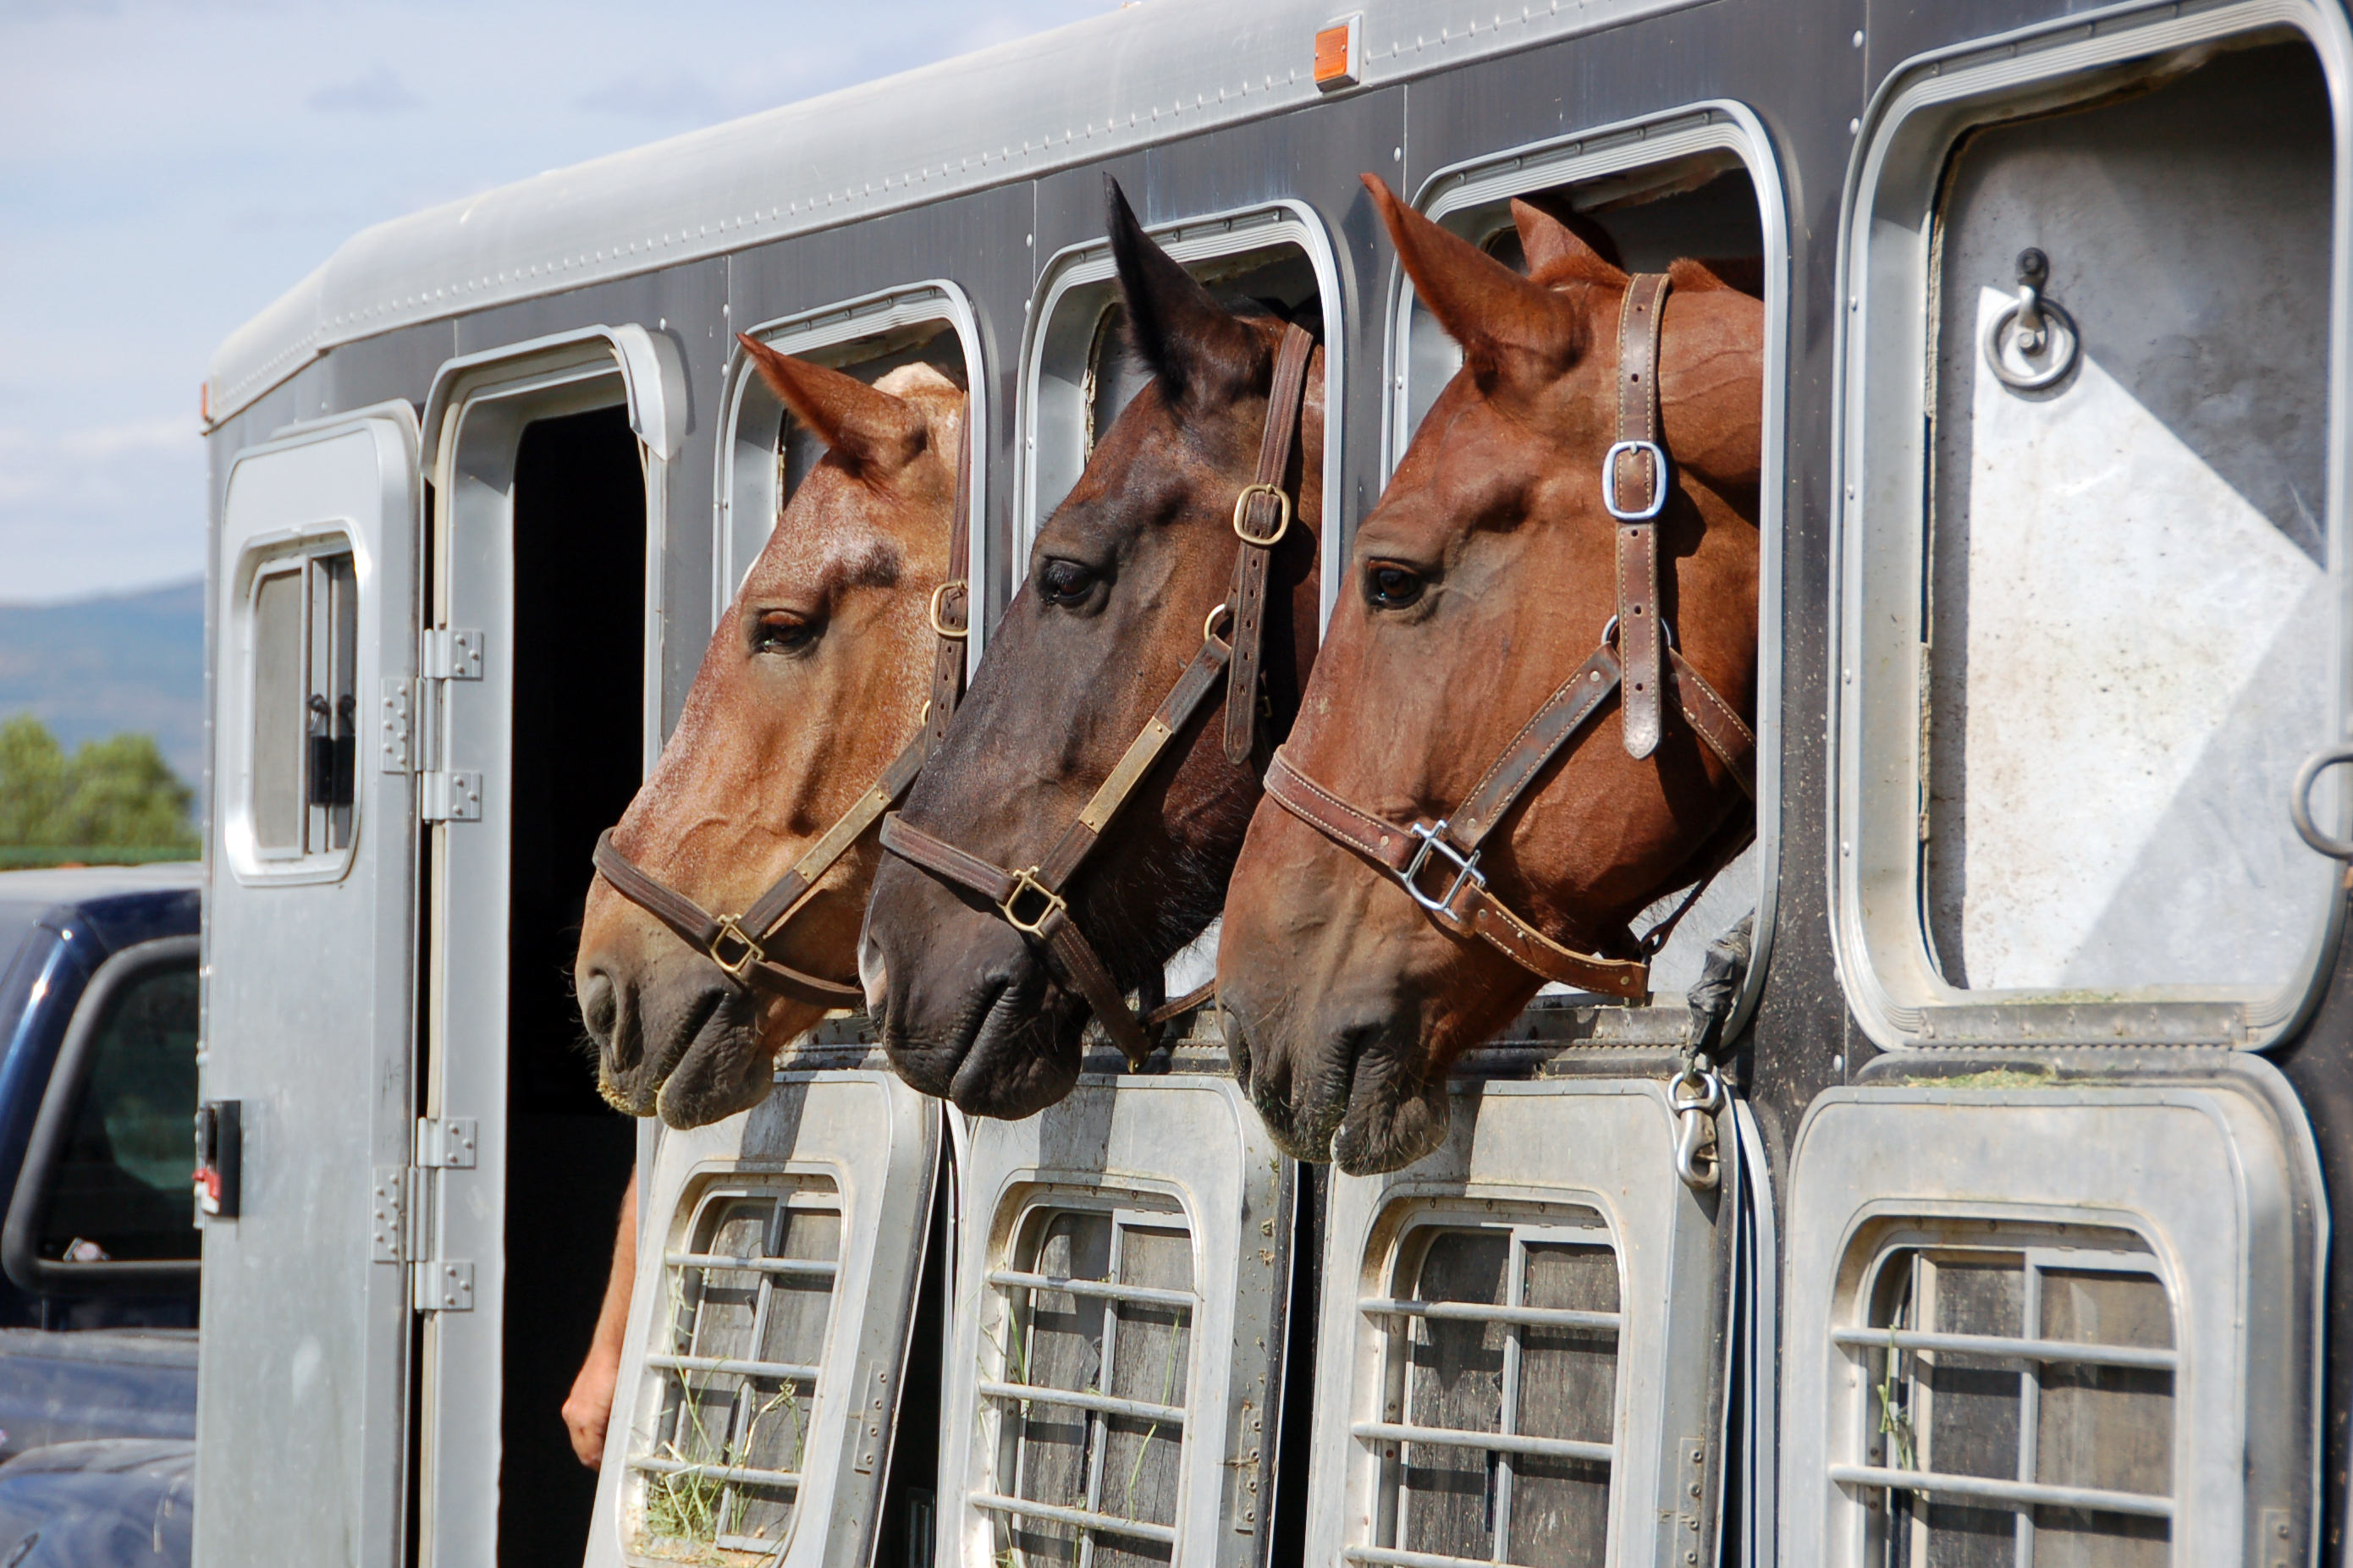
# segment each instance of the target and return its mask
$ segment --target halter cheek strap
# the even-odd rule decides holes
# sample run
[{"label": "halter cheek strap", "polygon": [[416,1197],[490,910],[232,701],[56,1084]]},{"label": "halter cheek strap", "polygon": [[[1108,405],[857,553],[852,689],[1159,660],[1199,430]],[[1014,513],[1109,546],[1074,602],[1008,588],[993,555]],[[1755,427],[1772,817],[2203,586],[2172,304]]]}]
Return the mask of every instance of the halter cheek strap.
[{"label": "halter cheek strap", "polygon": [[1616,580],[1620,646],[1624,664],[1623,738],[1627,753],[1639,760],[1651,755],[1661,739],[1661,642],[1655,521],[1665,506],[1671,490],[1668,459],[1663,449],[1658,377],[1660,331],[1669,279],[1666,274],[1641,274],[1632,278],[1620,303],[1617,438],[1605,456],[1603,472],[1604,504],[1616,521]]},{"label": "halter cheek strap", "polygon": [[934,591],[928,612],[937,641],[927,710],[919,731],[868,791],[817,839],[792,868],[740,915],[716,914],[637,867],[612,844],[611,829],[600,834],[592,857],[597,872],[617,892],[658,919],[690,946],[707,956],[740,988],[757,989],[831,1008],[860,1008],[865,1001],[862,986],[813,976],[774,958],[770,952],[807,902],[822,877],[905,795],[937,742],[963,694],[969,609],[970,482],[973,437],[968,416],[959,448],[948,555],[953,576]]},{"label": "halter cheek strap", "polygon": [[[1267,420],[1253,482],[1239,493],[1231,518],[1240,548],[1227,600],[1208,613],[1199,650],[1079,815],[1039,862],[1019,871],[992,864],[892,814],[882,820],[882,847],[937,879],[977,894],[1027,938],[1040,944],[1063,981],[1082,995],[1133,1070],[1141,1067],[1154,1049],[1150,1033],[1161,1022],[1206,1000],[1211,986],[1138,1014],[1131,1011],[1110,970],[1071,918],[1063,893],[1101,840],[1103,832],[1164,755],[1170,742],[1221,691],[1227,697],[1223,747],[1229,760],[1255,771],[1264,750],[1259,692],[1271,553],[1286,535],[1293,517],[1292,499],[1282,489],[1297,431],[1314,338],[1295,323],[1286,326],[1271,383]],[[1218,635],[1220,622],[1229,622],[1230,641]]]},{"label": "halter cheek strap", "polygon": [[1620,694],[1627,751],[1638,759],[1653,754],[1660,738],[1662,700],[1671,688],[1678,712],[1753,800],[1755,738],[1737,712],[1672,647],[1659,616],[1654,522],[1668,501],[1670,469],[1662,444],[1656,382],[1659,316],[1668,286],[1665,275],[1636,275],[1621,307],[1618,440],[1605,457],[1601,474],[1604,504],[1616,521],[1618,612],[1598,649],[1553,692],[1507,744],[1450,817],[1398,825],[1366,811],[1307,775],[1278,750],[1264,778],[1267,795],[1306,825],[1388,870],[1431,919],[1456,933],[1479,938],[1542,979],[1634,1001],[1649,995],[1648,962],[1721,866],[1713,868],[1678,908],[1643,937],[1614,943],[1641,955],[1632,959],[1577,951],[1552,940],[1493,894],[1479,863],[1484,845],[1549,762],[1572,743],[1613,692]]}]

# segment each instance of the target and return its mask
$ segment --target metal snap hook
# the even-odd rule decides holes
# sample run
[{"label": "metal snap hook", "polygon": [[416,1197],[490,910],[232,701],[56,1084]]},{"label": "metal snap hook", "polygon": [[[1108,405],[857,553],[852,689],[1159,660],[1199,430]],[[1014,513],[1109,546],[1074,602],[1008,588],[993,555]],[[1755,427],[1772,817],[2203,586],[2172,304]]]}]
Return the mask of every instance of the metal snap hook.
[{"label": "metal snap hook", "polygon": [[1725,1101],[1721,1079],[1714,1070],[1694,1067],[1687,1069],[1670,1085],[1670,1103],[1679,1121],[1675,1162],[1678,1177],[1694,1192],[1715,1189],[1721,1178],[1721,1162],[1716,1151],[1713,1116]]}]

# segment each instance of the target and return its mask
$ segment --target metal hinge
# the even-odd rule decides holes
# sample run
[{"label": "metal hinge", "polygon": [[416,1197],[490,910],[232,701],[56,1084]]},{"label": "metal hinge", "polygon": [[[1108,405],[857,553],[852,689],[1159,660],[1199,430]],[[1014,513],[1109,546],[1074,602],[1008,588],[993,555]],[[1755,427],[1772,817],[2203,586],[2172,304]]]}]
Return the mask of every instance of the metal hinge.
[{"label": "metal hinge", "polygon": [[372,1261],[396,1264],[402,1261],[406,1249],[407,1167],[380,1166],[375,1168],[371,1204],[371,1232]]},{"label": "metal hinge", "polygon": [[413,771],[416,763],[415,730],[417,698],[413,682],[406,678],[386,678],[380,682],[380,768],[384,773],[404,774]]},{"label": "metal hinge", "polygon": [[443,1259],[416,1263],[413,1269],[413,1308],[419,1312],[451,1311],[470,1311],[473,1307],[473,1266],[470,1261]]},{"label": "metal hinge", "polygon": [[427,630],[423,641],[423,674],[428,679],[472,680],[481,679],[484,639],[480,630],[466,629]]},{"label": "metal hinge", "polygon": [[416,1165],[421,1169],[472,1169],[476,1166],[477,1122],[472,1119],[427,1119],[417,1121],[416,1135]]},{"label": "metal hinge", "polygon": [[480,821],[482,806],[482,774],[478,772],[457,772],[434,769],[419,776],[420,817],[425,823]]},{"label": "metal hinge", "polygon": [[884,1447],[884,1436],[891,1413],[887,1396],[888,1373],[881,1366],[870,1366],[857,1405],[851,1413],[853,1468],[858,1474],[874,1474]]}]

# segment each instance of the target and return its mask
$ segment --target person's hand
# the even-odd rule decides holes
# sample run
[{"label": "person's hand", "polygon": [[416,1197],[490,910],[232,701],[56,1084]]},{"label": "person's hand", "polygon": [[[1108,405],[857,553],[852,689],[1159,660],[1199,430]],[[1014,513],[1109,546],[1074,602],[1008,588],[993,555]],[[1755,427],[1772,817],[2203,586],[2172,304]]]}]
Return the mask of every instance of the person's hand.
[{"label": "person's hand", "polygon": [[608,1350],[602,1342],[594,1347],[581,1368],[562,1409],[575,1453],[585,1467],[600,1468],[619,1366],[618,1347]]}]

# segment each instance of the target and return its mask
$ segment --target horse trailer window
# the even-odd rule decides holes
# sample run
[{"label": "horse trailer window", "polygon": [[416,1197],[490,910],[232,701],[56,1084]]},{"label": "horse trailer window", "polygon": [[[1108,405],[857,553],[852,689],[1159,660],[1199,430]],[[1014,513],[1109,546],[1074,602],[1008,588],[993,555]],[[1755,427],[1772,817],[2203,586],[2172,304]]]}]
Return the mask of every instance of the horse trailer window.
[{"label": "horse trailer window", "polygon": [[[926,365],[968,394],[967,417],[979,437],[971,475],[975,518],[985,515],[986,380],[972,374],[979,362],[975,320],[959,289],[935,282],[854,300],[763,324],[749,334],[770,348],[875,383],[911,365]],[[714,618],[723,614],[767,542],[780,510],[826,453],[824,444],[784,406],[740,353],[729,364],[731,426],[714,574]],[[985,530],[975,530],[976,568]]]},{"label": "horse trailer window", "polygon": [[[1099,440],[1152,374],[1132,351],[1106,240],[1065,248],[1046,262],[1024,356],[1022,465],[1012,568],[1017,588],[1037,531],[1075,484]],[[1341,347],[1335,331],[1338,308],[1328,242],[1309,209],[1288,204],[1152,227],[1155,238],[1230,310],[1270,310],[1314,331],[1325,349],[1325,405],[1338,407]],[[1324,531],[1325,610],[1329,607],[1338,531]],[[1327,443],[1324,494],[1337,495],[1338,442]]]},{"label": "horse trailer window", "polygon": [[1781,1451],[1784,1560],[1844,1568],[1902,1564],[2116,1565],[2307,1562],[2320,1436],[2318,1331],[2326,1298],[2316,1268],[2325,1245],[2317,1162],[2302,1110],[2284,1079],[2259,1056],[2212,1052],[2212,1074],[2099,1090],[1994,1089],[1943,1079],[1832,1089],[1817,1099],[1796,1135],[1789,1164]]},{"label": "horse trailer window", "polygon": [[840,1204],[830,1184],[812,1182],[786,1186],[726,1186],[704,1194],[691,1227],[691,1248],[665,1254],[661,1282],[668,1303],[665,1348],[645,1355],[644,1366],[663,1384],[660,1414],[649,1440],[635,1444],[627,1463],[643,1477],[642,1524],[645,1548],[664,1555],[717,1549],[766,1554],[780,1552],[793,1524],[842,1245]]},{"label": "horse trailer window", "polygon": [[274,559],[257,572],[247,610],[251,704],[248,732],[247,816],[253,851],[264,861],[285,861],[346,851],[352,841],[357,761],[357,584],[352,553],[346,550]]},{"label": "horse trailer window", "polygon": [[1866,1269],[1872,1303],[1862,1323],[1832,1335],[1860,1370],[1867,1408],[1854,1425],[1865,1444],[1854,1461],[1833,1468],[1831,1479],[1864,1501],[1872,1562],[1971,1564],[2163,1564],[2170,1560],[2177,1351],[2170,1297],[2145,1247],[2117,1248],[2089,1237],[2016,1248],[1984,1245],[1986,1226],[1966,1246],[1892,1247]]},{"label": "horse trailer window", "polygon": [[[1704,260],[1731,286],[1767,302],[1767,388],[1778,385],[1786,244],[1778,228],[1782,205],[1766,138],[1740,109],[1700,108],[1466,163],[1437,173],[1414,198],[1427,216],[1518,271],[1527,270],[1511,205],[1518,198],[1577,221],[1581,236],[1631,272],[1662,272],[1679,258]],[[1761,737],[1757,813],[1760,838],[1721,871],[1651,963],[1652,991],[1679,997],[1698,978],[1706,945],[1754,910],[1759,934],[1770,931],[1771,842],[1778,784],[1770,727],[1779,683],[1776,670],[1779,492],[1779,406],[1767,395],[1761,428],[1762,475],[1755,516],[1760,532],[1759,661],[1754,726]],[[1462,365],[1461,353],[1398,269],[1383,468],[1393,471],[1440,393]],[[1636,930],[1647,929],[1677,907],[1680,889],[1636,919]],[[1751,987],[1762,982],[1766,954],[1760,946],[1750,967]],[[1575,632],[1579,658],[1602,628]],[[1546,996],[1573,995],[1553,984]],[[1575,995],[1577,1005],[1609,999]]]},{"label": "horse trailer window", "polygon": [[1615,1446],[1620,1300],[1618,1259],[1599,1215],[1570,1210],[1525,1224],[1423,1225],[1408,1233],[1394,1270],[1391,1295],[1361,1300],[1359,1309],[1380,1347],[1385,1419],[1356,1423],[1353,1436],[1376,1448],[1382,1461],[1380,1546],[1348,1548],[1349,1563],[1503,1563],[1541,1568],[1579,1568],[1606,1562]]},{"label": "horse trailer window", "polygon": [[2019,88],[2014,59],[1914,70],[1882,109],[1845,258],[1859,317],[1848,348],[1840,858],[1843,938],[1868,944],[1862,1014],[1883,1045],[2128,1036],[2260,1043],[2300,1012],[2331,913],[2332,868],[2292,828],[2288,788],[2304,756],[2332,740],[2340,627],[2327,431],[2343,323],[2333,323],[2337,130],[2325,70],[2312,44],[2276,26],[2232,37],[2232,12],[2215,11],[2208,42],[2134,45],[2128,35],[2050,49],[2050,72]]},{"label": "horse trailer window", "polygon": [[1002,1539],[1018,1563],[1134,1564],[1170,1563],[1175,1552],[1196,1293],[1190,1233],[1175,1213],[1042,1207],[1026,1216],[1014,1268],[991,1271],[1003,1338],[993,1347],[1000,1375],[978,1385],[997,1417],[997,1495],[973,1495],[972,1503],[1002,1520]]}]

